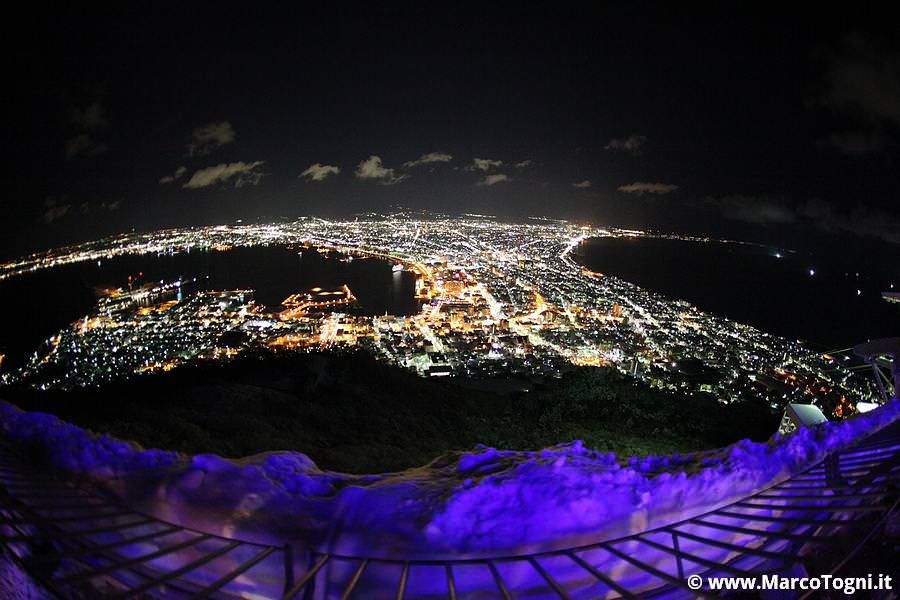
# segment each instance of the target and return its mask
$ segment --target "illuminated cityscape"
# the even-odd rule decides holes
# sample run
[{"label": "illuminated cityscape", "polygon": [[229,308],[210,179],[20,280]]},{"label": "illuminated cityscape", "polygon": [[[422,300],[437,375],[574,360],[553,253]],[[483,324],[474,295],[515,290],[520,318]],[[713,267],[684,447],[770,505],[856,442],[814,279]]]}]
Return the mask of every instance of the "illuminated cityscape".
[{"label": "illuminated cityscape", "polygon": [[900,40],[890,6],[774,8],[748,3],[621,2],[584,4],[314,3],[195,6],[158,3],[27,5],[6,27],[4,191],[0,235],[0,599],[554,600],[897,597],[900,499]]},{"label": "illuminated cityscape", "polygon": [[93,311],[47,341],[20,371],[3,374],[6,381],[21,380],[40,389],[98,385],[142,372],[165,371],[194,360],[225,360],[249,349],[316,351],[360,347],[391,364],[410,369],[423,376],[516,377],[525,382],[557,377],[577,366],[608,366],[657,386],[688,394],[707,393],[725,403],[758,398],[777,408],[791,402],[815,402],[836,416],[852,414],[857,401],[871,401],[874,392],[869,378],[854,373],[834,357],[817,353],[801,344],[701,311],[684,301],[669,299],[612,276],[587,270],[577,260],[578,245],[588,238],[659,236],[641,231],[578,225],[538,218],[514,225],[476,214],[457,218],[402,214],[370,215],[347,222],[304,217],[289,223],[174,229],[142,234],[127,234],[31,256],[0,266],[0,279],[75,262],[104,261],[131,254],[169,254],[200,251],[221,252],[237,247],[280,246],[297,249],[310,248],[347,260],[370,258],[393,261],[395,276],[403,269],[415,273],[419,314],[362,316],[346,311],[357,301],[350,288],[299,290],[274,310],[255,303],[253,290],[199,290],[195,280],[164,281],[108,291]]}]

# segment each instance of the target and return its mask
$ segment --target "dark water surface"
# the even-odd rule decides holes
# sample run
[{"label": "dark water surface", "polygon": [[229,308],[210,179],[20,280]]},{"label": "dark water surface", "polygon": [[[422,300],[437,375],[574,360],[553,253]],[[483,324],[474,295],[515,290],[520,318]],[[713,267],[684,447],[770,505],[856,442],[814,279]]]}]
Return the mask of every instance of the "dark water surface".
[{"label": "dark water surface", "polygon": [[578,257],[591,270],[613,275],[674,299],[684,299],[706,311],[757,327],[763,331],[810,342],[819,350],[841,348],[874,338],[900,335],[900,305],[890,304],[881,298],[881,292],[890,290],[891,282],[900,287],[900,279],[892,281],[891,269],[880,269],[876,274],[861,272],[835,259],[817,261],[808,254],[785,252],[780,258],[778,251],[760,246],[714,243],[703,243],[651,238],[601,238],[587,241],[579,248]]},{"label": "dark water surface", "polygon": [[417,310],[415,298],[415,276],[407,271],[392,273],[391,263],[381,260],[356,258],[350,261],[324,256],[312,250],[301,252],[281,247],[251,247],[222,251],[195,251],[185,254],[128,256],[98,263],[80,263],[32,273],[0,282],[0,353],[7,354],[5,369],[18,364],[44,340],[94,308],[98,295],[98,287],[127,287],[129,275],[136,282],[201,278],[197,284],[185,287],[187,291],[202,289],[254,289],[256,302],[274,307],[291,294],[315,287],[329,288],[347,284],[360,302],[359,312],[372,315],[388,313],[398,315],[414,314]]}]

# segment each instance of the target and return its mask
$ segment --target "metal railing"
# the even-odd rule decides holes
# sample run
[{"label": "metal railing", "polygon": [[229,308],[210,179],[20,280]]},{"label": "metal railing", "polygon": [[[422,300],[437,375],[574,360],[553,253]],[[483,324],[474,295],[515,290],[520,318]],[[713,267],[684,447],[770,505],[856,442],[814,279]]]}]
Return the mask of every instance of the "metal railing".
[{"label": "metal railing", "polygon": [[900,338],[884,338],[857,345],[853,349],[853,353],[872,368],[877,387],[883,403],[887,403],[891,398],[900,394],[900,353]]},{"label": "metal railing", "polygon": [[844,451],[834,454],[793,477],[725,506],[670,525],[583,546],[535,554],[460,560],[396,560],[305,551],[227,538],[184,527],[127,508],[97,488],[48,474],[40,477],[10,446],[0,446],[0,541],[7,554],[50,591],[64,598],[107,596],[113,597],[218,598],[259,597],[286,598],[520,598],[701,597],[706,594],[687,588],[686,577],[695,573],[704,577],[749,576],[802,569],[812,575],[835,572],[842,568],[892,514],[900,501],[900,423],[896,423]]}]

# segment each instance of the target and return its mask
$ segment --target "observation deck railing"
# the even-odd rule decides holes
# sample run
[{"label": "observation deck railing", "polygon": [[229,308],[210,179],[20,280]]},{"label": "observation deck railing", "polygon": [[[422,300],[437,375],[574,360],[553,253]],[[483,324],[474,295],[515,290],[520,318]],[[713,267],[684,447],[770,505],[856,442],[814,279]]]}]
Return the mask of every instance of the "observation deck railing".
[{"label": "observation deck railing", "polygon": [[289,546],[272,546],[213,535],[165,521],[127,508],[97,488],[49,473],[38,475],[11,446],[0,446],[0,542],[8,556],[48,590],[62,598],[103,597],[227,598],[256,597],[317,599],[344,598],[564,598],[704,597],[709,593],[687,587],[687,576],[720,577],[782,573],[835,574],[850,561],[896,510],[900,499],[900,422],[893,425],[779,483],[726,506],[666,526],[578,547],[535,554],[463,560],[384,559],[315,552],[297,553]]}]

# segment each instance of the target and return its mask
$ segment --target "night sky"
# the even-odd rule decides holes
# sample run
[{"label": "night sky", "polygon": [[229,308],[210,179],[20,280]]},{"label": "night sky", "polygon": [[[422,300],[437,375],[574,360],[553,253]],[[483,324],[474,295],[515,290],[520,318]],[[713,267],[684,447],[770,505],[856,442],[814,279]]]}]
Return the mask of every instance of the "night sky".
[{"label": "night sky", "polygon": [[535,215],[759,240],[789,247],[811,243],[874,248],[882,258],[900,250],[900,43],[895,20],[868,7],[865,14],[807,12],[787,15],[775,6],[695,5],[689,9],[645,2],[581,13],[572,8],[443,4],[430,10],[347,5],[325,11],[306,3],[293,14],[249,4],[239,11],[171,4],[91,12],[79,6],[7,21],[4,36],[8,187],[3,199],[0,253],[3,257],[121,231],[304,215],[343,216],[401,206],[449,212],[489,213],[511,218]]}]

